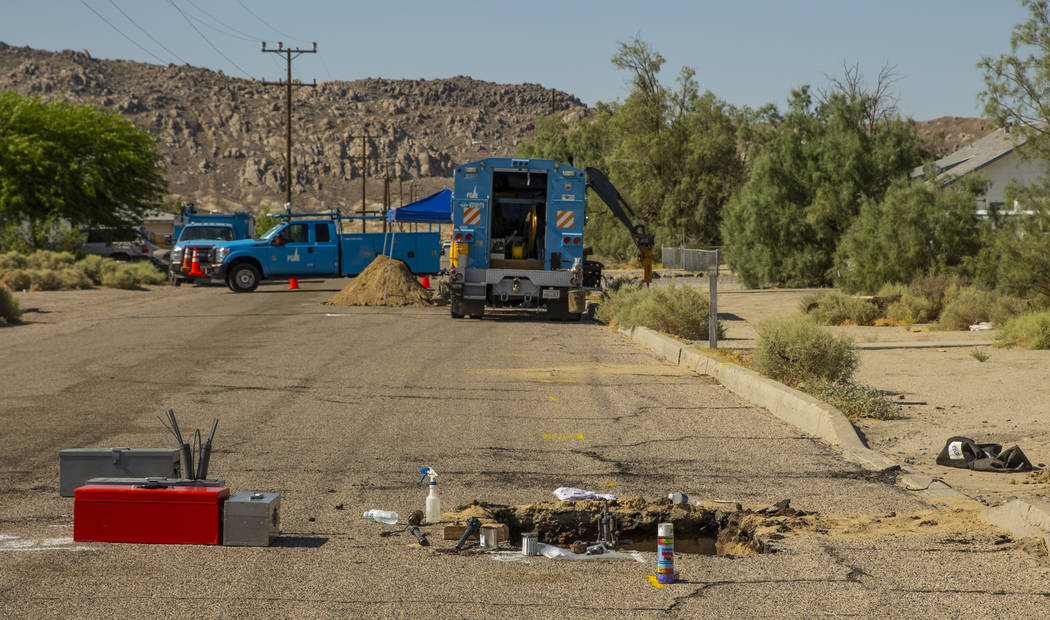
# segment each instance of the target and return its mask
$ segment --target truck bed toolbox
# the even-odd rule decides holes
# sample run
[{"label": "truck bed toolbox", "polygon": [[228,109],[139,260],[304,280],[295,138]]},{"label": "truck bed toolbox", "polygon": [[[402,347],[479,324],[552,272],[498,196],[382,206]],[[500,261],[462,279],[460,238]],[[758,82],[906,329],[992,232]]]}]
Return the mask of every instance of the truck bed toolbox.
[{"label": "truck bed toolbox", "polygon": [[76,489],[74,505],[74,541],[149,543],[204,544],[216,545],[221,543],[222,506],[229,495],[228,487],[193,486],[146,485],[86,485]]}]

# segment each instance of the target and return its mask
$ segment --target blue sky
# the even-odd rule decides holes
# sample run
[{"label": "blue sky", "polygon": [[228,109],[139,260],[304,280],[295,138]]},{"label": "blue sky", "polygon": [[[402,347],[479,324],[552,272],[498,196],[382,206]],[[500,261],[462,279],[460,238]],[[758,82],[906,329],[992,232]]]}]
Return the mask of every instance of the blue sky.
[{"label": "blue sky", "polygon": [[982,76],[975,66],[979,58],[1007,52],[1011,28],[1026,19],[1026,11],[1015,0],[867,0],[745,0],[719,2],[707,0],[507,1],[327,0],[3,0],[0,42],[49,50],[87,49],[94,57],[195,65],[221,70],[231,76],[280,79],[284,63],[275,55],[260,52],[260,41],[307,47],[316,40],[319,55],[304,55],[294,63],[294,76],[307,81],[372,77],[432,79],[460,75],[501,83],[537,83],[574,94],[588,104],[624,98],[627,77],[609,63],[619,43],[639,35],[667,59],[661,78],[671,84],[683,64],[695,68],[700,87],[735,105],[783,104],[792,88],[805,83],[825,86],[825,74],[841,75],[843,63],[858,63],[866,77],[874,78],[883,64],[895,65],[900,78],[896,87],[901,112],[919,121],[942,116],[978,116]]}]

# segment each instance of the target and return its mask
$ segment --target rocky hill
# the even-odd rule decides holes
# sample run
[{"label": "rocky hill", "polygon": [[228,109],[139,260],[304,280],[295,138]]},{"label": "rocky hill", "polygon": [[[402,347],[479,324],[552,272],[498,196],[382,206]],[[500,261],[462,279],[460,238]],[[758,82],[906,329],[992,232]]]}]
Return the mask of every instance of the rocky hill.
[{"label": "rocky hill", "polygon": [[963,146],[994,131],[998,126],[995,120],[986,118],[975,118],[946,116],[926,121],[920,121],[916,123],[916,128],[924,148],[939,158],[954,152]]},{"label": "rocky hill", "polygon": [[[391,182],[392,204],[400,204],[399,188],[405,202],[449,186],[453,164],[493,155],[513,155],[517,144],[532,137],[536,119],[551,109],[551,91],[537,84],[505,85],[458,77],[449,79],[332,81],[294,89],[293,132],[293,204],[297,210],[339,206],[360,209],[363,166],[370,210],[382,204],[384,175],[402,178]],[[256,212],[278,208],[284,203],[285,137],[285,88],[186,65],[163,66],[127,61],[95,59],[86,51],[49,52],[0,44],[0,89],[60,98],[118,112],[158,137],[171,192],[177,200],[192,200],[219,210],[247,209]],[[916,124],[927,150],[942,156],[996,128],[990,119],[944,117]],[[555,90],[554,108],[570,124],[590,114],[579,98]],[[362,162],[362,134],[368,159]]]},{"label": "rocky hill", "polygon": [[[449,185],[453,164],[493,155],[513,155],[518,142],[531,138],[536,119],[550,111],[552,92],[537,84],[504,85],[458,77],[449,79],[332,81],[294,89],[293,124],[293,202],[296,210],[342,205],[354,209],[361,208],[362,134],[368,155],[366,188],[371,209],[382,201],[384,175],[400,176],[405,202]],[[231,77],[215,71],[193,67],[95,59],[86,51],[49,52],[0,44],[0,89],[66,99],[118,112],[158,137],[172,194],[179,199],[194,200],[209,208],[262,210],[278,208],[284,201],[285,139],[285,87]],[[570,123],[589,114],[577,97],[554,91],[554,107]],[[392,204],[398,205],[399,182],[391,181]]]}]

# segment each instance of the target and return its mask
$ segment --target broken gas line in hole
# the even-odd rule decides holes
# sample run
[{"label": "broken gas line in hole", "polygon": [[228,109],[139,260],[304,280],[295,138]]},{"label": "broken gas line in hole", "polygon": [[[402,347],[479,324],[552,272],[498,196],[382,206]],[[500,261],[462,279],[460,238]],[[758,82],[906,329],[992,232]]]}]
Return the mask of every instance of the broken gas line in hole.
[{"label": "broken gas line in hole", "polygon": [[[472,516],[486,522],[506,525],[510,534],[509,541],[499,541],[512,547],[518,547],[523,533],[537,532],[539,542],[569,548],[580,543],[598,542],[618,551],[642,551],[655,552],[657,548],[657,524],[665,522],[674,523],[675,553],[710,555],[750,555],[776,552],[775,541],[785,537],[778,532],[792,531],[792,520],[813,514],[791,508],[789,499],[760,510],[745,509],[736,503],[729,509],[704,507],[686,502],[676,504],[667,498],[654,501],[637,497],[617,500],[548,501],[514,506],[475,501],[443,515],[443,521],[462,525]],[[602,517],[611,517],[615,530],[612,544],[602,532]]]}]

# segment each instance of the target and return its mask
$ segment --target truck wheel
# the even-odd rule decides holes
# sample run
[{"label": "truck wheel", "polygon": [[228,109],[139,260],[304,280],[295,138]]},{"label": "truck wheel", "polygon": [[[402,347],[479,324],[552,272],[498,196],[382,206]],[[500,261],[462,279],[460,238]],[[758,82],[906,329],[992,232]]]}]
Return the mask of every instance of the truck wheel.
[{"label": "truck wheel", "polygon": [[131,258],[129,255],[122,253],[115,253],[108,257],[121,262],[130,262]]},{"label": "truck wheel", "polygon": [[450,314],[452,319],[461,319],[465,316],[462,308],[463,302],[462,297],[451,293],[450,298]]},{"label": "truck wheel", "polygon": [[261,277],[258,269],[249,263],[241,263],[234,266],[229,273],[227,280],[228,287],[234,292],[253,292],[257,287]]}]

